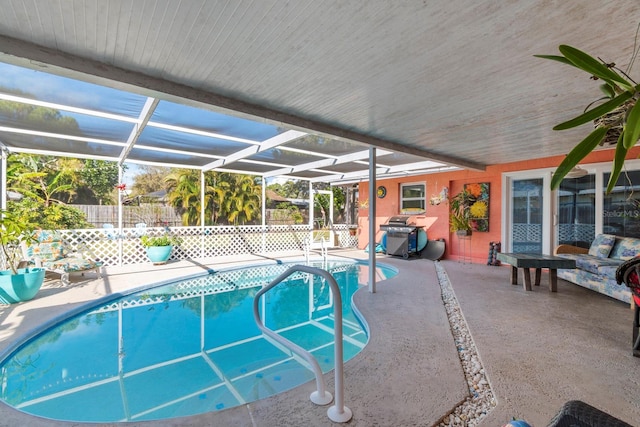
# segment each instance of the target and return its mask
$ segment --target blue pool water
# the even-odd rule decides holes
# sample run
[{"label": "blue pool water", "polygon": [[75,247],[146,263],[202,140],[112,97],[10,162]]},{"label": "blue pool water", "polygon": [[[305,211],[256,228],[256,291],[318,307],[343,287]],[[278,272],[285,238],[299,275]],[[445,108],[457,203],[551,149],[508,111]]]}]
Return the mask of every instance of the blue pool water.
[{"label": "blue pool water", "polygon": [[[147,289],[102,304],[61,322],[26,342],[0,363],[1,400],[22,411],[47,418],[83,422],[112,422],[162,419],[220,410],[263,398],[292,388],[314,378],[312,371],[289,352],[265,338],[254,323],[252,312],[253,297],[259,289],[290,267],[287,263],[225,271]],[[333,306],[328,284],[320,277],[310,278],[306,273],[295,273],[261,298],[261,315],[265,325],[314,354],[325,372],[333,369]],[[340,287],[343,301],[344,361],[349,360],[365,346],[367,337],[351,309],[351,295],[368,280],[368,268],[364,263],[330,262],[320,266],[332,273]],[[377,276],[380,280],[393,276],[397,271],[378,265]]]}]

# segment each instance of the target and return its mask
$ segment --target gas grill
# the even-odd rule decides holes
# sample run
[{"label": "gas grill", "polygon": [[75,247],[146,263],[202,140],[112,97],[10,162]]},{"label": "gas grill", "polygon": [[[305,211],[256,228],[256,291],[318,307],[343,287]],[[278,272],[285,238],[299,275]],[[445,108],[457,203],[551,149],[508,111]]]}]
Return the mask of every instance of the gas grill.
[{"label": "gas grill", "polygon": [[380,229],[386,231],[386,253],[390,255],[402,256],[403,258],[407,259],[411,253],[416,253],[418,250],[417,237],[419,229],[424,227],[409,223],[410,216],[394,216],[389,219],[387,223],[380,225]]}]

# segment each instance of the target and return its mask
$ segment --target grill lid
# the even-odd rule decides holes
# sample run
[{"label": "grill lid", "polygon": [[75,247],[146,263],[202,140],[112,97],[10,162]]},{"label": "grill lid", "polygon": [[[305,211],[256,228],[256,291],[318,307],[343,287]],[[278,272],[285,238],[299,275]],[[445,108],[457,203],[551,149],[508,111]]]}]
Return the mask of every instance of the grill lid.
[{"label": "grill lid", "polygon": [[408,224],[410,217],[408,216],[394,216],[390,217],[387,224],[389,225],[398,226],[405,226],[410,224]]}]

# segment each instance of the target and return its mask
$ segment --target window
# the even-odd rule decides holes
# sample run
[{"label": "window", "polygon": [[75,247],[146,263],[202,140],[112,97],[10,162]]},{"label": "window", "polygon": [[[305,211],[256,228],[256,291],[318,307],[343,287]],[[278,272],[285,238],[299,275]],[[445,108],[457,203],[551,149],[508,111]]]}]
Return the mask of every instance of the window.
[{"label": "window", "polygon": [[557,239],[559,244],[568,244],[581,247],[588,248],[595,237],[595,221],[596,203],[595,199],[596,177],[593,173],[583,177],[577,178],[565,178],[561,183],[558,192],[557,208],[558,212],[557,218],[558,224],[558,235]]},{"label": "window", "polygon": [[413,183],[401,184],[400,199],[400,210],[402,214],[416,214],[425,213],[426,199],[426,184],[424,183]]},{"label": "window", "polygon": [[[634,170],[632,171],[624,171],[620,176],[615,186],[610,194],[604,194],[603,203],[604,206],[602,218],[603,226],[603,232],[625,237],[640,237],[640,193],[638,192],[640,179],[640,170]],[[608,183],[610,173],[604,173],[604,186]]]}]

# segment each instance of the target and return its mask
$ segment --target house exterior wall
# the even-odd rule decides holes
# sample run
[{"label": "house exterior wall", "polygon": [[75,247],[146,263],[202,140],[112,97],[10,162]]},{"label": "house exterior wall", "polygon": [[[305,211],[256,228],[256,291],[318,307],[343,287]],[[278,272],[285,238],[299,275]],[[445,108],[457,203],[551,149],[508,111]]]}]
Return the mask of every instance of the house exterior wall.
[{"label": "house exterior wall", "polygon": [[[486,263],[490,242],[500,242],[503,224],[501,216],[503,199],[502,173],[558,167],[564,156],[551,157],[490,166],[483,172],[466,170],[378,180],[377,185],[386,187],[386,196],[376,200],[376,242],[381,242],[383,233],[378,226],[387,222],[391,216],[400,215],[400,186],[404,183],[426,182],[426,210],[424,214],[410,215],[412,223],[424,226],[429,240],[442,239],[446,241],[445,258],[459,259],[461,255],[457,236],[449,230],[449,206],[446,200],[437,205],[429,204],[430,197],[439,195],[443,188],[447,187],[449,196],[454,195],[463,189],[465,184],[486,182],[490,183],[489,224],[489,232],[473,232],[472,238],[466,242],[470,247],[471,260],[475,263]],[[369,215],[368,207],[358,209],[358,248],[365,248],[369,241]],[[612,162],[615,150],[600,150],[590,154],[586,159],[581,162],[582,166],[592,163]],[[360,205],[369,197],[369,182],[364,182],[359,185]],[[640,147],[636,147],[627,154],[627,159],[635,159],[640,157]]]}]

